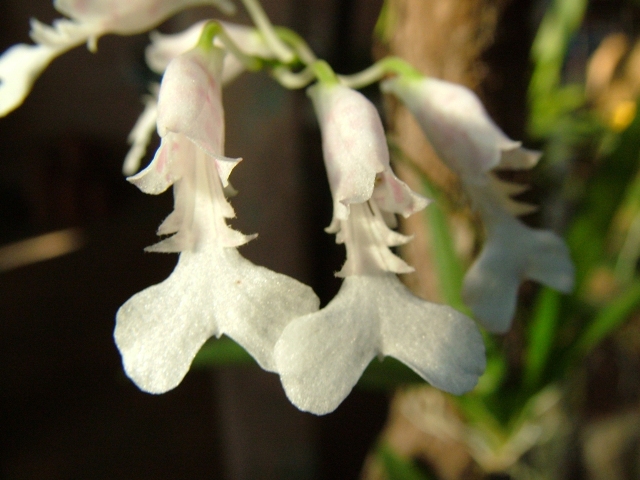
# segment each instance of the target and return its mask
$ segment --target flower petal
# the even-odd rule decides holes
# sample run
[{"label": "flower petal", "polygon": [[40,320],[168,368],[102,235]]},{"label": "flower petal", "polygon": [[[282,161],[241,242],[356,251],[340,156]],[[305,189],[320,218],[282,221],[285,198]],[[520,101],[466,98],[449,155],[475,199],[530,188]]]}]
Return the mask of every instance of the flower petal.
[{"label": "flower petal", "polygon": [[[161,74],[165,71],[169,63],[172,59],[196,46],[206,21],[202,21],[195,24],[180,33],[172,34],[163,34],[159,32],[150,33],[151,43],[147,48],[145,54],[147,64],[155,72]],[[223,26],[226,32],[236,44],[245,54],[265,58],[274,58],[273,54],[259,32],[254,28],[248,26],[219,21]],[[232,81],[245,70],[244,64],[233,55],[226,55],[223,62],[221,84],[226,85]],[[217,36],[213,42],[217,47],[225,48]]]},{"label": "flower petal", "polygon": [[222,103],[220,79],[224,51],[215,48],[206,54],[198,49],[192,50],[174,59],[169,65],[162,80],[158,102],[158,132],[162,138],[170,132],[182,133],[211,156],[221,155],[224,150],[224,112]]},{"label": "flower petal", "polygon": [[41,45],[18,44],[11,47],[0,56],[0,117],[5,116],[22,104],[24,100],[30,92],[35,80],[54,58],[64,51],[60,49]]},{"label": "flower petal", "polygon": [[375,206],[371,206],[368,202],[363,204],[352,204],[348,220],[340,220],[340,229],[337,236],[337,243],[345,243],[347,251],[347,259],[342,269],[335,275],[343,277],[354,275],[378,274],[382,272],[409,273],[415,270],[392,252],[388,247],[407,243],[411,238],[390,230]]},{"label": "flower petal", "polygon": [[533,168],[538,162],[542,156],[542,152],[520,148],[514,148],[516,149],[504,150],[497,168],[502,169],[512,169],[516,170]]},{"label": "flower petal", "polygon": [[357,91],[338,85],[328,85],[319,83],[306,90],[312,101],[321,127],[325,165],[334,200],[334,217],[343,220],[347,218],[350,204],[366,202],[372,197],[376,175],[389,167],[389,154],[383,127],[378,113],[373,104]]},{"label": "flower petal", "polygon": [[375,355],[390,355],[405,363],[423,378],[437,387],[453,393],[460,394],[472,389],[485,368],[484,347],[482,337],[474,323],[467,317],[446,306],[436,305],[415,297],[392,273],[383,273],[376,275],[359,275],[346,277],[338,294],[324,309],[295,320],[285,328],[275,347],[276,365],[289,400],[303,410],[322,415],[333,411],[349,393],[370,361]]},{"label": "flower petal", "polygon": [[487,179],[482,175],[500,164],[503,151],[519,148],[521,143],[508,138],[490,118],[476,94],[464,86],[432,78],[417,79],[413,78],[396,77],[382,83],[381,87],[383,91],[392,93],[399,97],[415,117],[438,155],[444,162],[467,182],[483,182]]},{"label": "flower petal", "polygon": [[395,275],[386,274],[367,279],[367,290],[378,298],[380,321],[382,332],[382,354],[396,358],[404,363],[432,385],[442,390],[459,395],[473,389],[485,368],[485,352],[482,336],[472,320],[449,306],[435,304],[424,300],[414,295],[399,280]]},{"label": "flower petal", "polygon": [[286,324],[294,318],[317,310],[319,301],[310,288],[288,277],[254,265],[232,248],[217,248],[198,253],[183,252],[174,271],[168,279],[133,296],[118,311],[114,337],[123,358],[123,363],[128,376],[142,389],[151,393],[162,393],[178,385],[187,372],[194,357],[204,342],[211,336],[226,334],[245,348],[264,369],[274,370],[273,348]]},{"label": "flower petal", "polygon": [[573,287],[574,269],[567,247],[559,237],[550,231],[531,229],[516,219],[505,217],[505,219],[489,229],[486,242],[479,256],[465,276],[463,288],[463,298],[478,320],[491,332],[503,333],[509,330],[515,311],[518,289],[521,282],[526,279],[534,280],[563,292],[569,292]]},{"label": "flower petal", "polygon": [[181,156],[188,156],[189,152],[184,151],[193,149],[191,142],[182,140],[181,135],[171,133],[161,140],[161,144],[156,153],[153,159],[145,169],[133,176],[127,178],[128,181],[134,184],[143,192],[149,194],[159,194],[165,191],[172,185],[181,178],[183,171],[183,166],[180,160]]},{"label": "flower petal", "polygon": [[332,412],[346,397],[357,382],[366,367],[376,354],[379,341],[379,327],[375,302],[371,302],[371,297],[361,290],[358,280],[364,277],[346,277],[336,297],[322,310],[296,319],[286,327],[276,345],[274,354],[276,367],[289,400],[301,410],[320,415]]},{"label": "flower petal", "polygon": [[405,218],[425,208],[430,202],[430,200],[412,191],[408,185],[395,176],[390,168],[379,174],[373,193],[372,197],[379,208],[384,211],[403,215]]}]

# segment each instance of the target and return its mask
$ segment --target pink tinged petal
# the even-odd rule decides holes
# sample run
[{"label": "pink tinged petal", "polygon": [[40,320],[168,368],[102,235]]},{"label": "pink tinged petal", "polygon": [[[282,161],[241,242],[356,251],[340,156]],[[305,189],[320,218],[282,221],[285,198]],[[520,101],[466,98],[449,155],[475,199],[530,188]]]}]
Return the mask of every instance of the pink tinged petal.
[{"label": "pink tinged petal", "polygon": [[62,52],[60,49],[48,46],[19,44],[10,48],[0,56],[0,117],[5,116],[22,104],[29,93],[36,79],[52,60]]},{"label": "pink tinged petal", "polygon": [[377,205],[384,211],[403,215],[405,218],[425,208],[430,202],[430,200],[412,191],[408,185],[396,177],[390,168],[379,175],[374,189],[372,197]]},{"label": "pink tinged petal", "polygon": [[471,320],[448,307],[435,305],[415,297],[391,274],[367,276],[352,276],[345,279],[337,296],[323,309],[295,320],[285,328],[275,347],[275,362],[287,395],[299,409],[321,415],[333,411],[349,393],[370,361],[376,356],[391,355],[404,362],[426,380],[447,391],[460,394],[473,388],[485,367],[484,350],[481,335]]},{"label": "pink tinged petal", "polygon": [[220,156],[215,156],[214,160],[218,174],[222,183],[225,188],[229,186],[229,182],[228,179],[232,170],[233,170],[242,159],[243,158],[236,158],[236,159]]},{"label": "pink tinged petal", "polygon": [[163,78],[160,90],[158,104],[158,132],[162,138],[170,131],[183,134],[211,156],[223,155],[224,147],[224,114],[221,95],[220,76],[224,52],[217,48],[207,53],[194,49],[178,57],[171,62]]},{"label": "pink tinged petal", "polygon": [[322,134],[324,160],[334,200],[334,217],[343,220],[347,218],[350,204],[365,202],[370,199],[373,193],[376,175],[389,167],[389,154],[383,127],[377,110],[362,94],[346,87],[319,83],[306,90],[312,100],[319,122]]},{"label": "pink tinged petal", "polygon": [[567,293],[573,289],[574,279],[574,269],[568,249],[562,239],[550,231],[531,229],[517,220],[506,216],[503,220],[489,228],[487,240],[480,255],[465,276],[463,288],[463,298],[478,320],[490,331],[497,333],[504,333],[509,329],[515,312],[518,289],[521,282],[527,279],[539,282],[551,288]]},{"label": "pink tinged petal", "polygon": [[399,97],[416,118],[437,153],[445,163],[468,182],[477,182],[482,183],[485,179],[482,174],[498,166],[505,151],[518,149],[522,143],[509,139],[492,121],[475,93],[464,86],[432,78],[414,79],[396,77],[381,84],[383,91],[390,92]]},{"label": "pink tinged petal", "polygon": [[310,288],[288,277],[254,265],[239,255],[235,249],[217,248],[197,253],[183,252],[174,271],[168,279],[133,296],[118,311],[114,336],[122,357],[126,373],[141,389],[151,393],[163,393],[178,385],[187,372],[194,357],[204,342],[212,336],[228,335],[245,348],[264,369],[274,371],[273,348],[283,329],[292,319],[318,310],[318,299]]},{"label": "pink tinged petal", "polygon": [[194,147],[191,146],[191,142],[178,134],[169,133],[166,137],[162,139],[161,144],[149,166],[137,174],[126,179],[135,185],[143,192],[149,194],[159,194],[165,191],[181,177],[183,172],[183,165],[180,158],[188,158],[189,155],[194,154]]}]

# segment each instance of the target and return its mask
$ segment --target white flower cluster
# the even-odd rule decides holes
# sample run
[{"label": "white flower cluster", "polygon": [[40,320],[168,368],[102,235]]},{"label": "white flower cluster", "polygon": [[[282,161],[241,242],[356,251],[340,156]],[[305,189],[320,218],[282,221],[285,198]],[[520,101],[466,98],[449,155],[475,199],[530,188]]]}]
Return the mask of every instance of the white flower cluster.
[{"label": "white flower cluster", "polygon": [[[189,369],[194,356],[208,338],[225,334],[244,347],[264,369],[278,373],[288,397],[300,409],[318,414],[330,413],[344,400],[374,357],[394,356],[434,386],[459,395],[473,388],[485,367],[483,338],[472,319],[447,306],[434,304],[414,296],[395,275],[414,270],[389,249],[411,239],[394,231],[397,214],[408,216],[426,207],[429,202],[396,177],[391,169],[384,129],[375,106],[300,48],[308,69],[300,77],[316,83],[308,89],[321,127],[324,158],[333,198],[333,220],[327,230],[346,246],[347,260],[338,275],[345,279],[336,297],[322,310],[314,291],[295,280],[253,264],[240,255],[236,248],[254,238],[231,229],[225,221],[235,214],[225,195],[229,175],[240,160],[224,157],[224,116],[221,88],[244,70],[246,58],[276,64],[290,45],[283,41],[280,52],[265,21],[256,21],[260,29],[223,23],[200,23],[177,35],[152,34],[146,62],[163,78],[129,137],[132,146],[123,168],[129,176],[136,172],[155,128],[162,141],[150,165],[128,179],[146,193],[158,194],[173,186],[175,208],[158,229],[158,235],[172,235],[147,249],[156,252],[180,252],[178,263],[170,278],[133,296],[118,310],[114,335],[128,376],[143,390],[159,394],[177,386]],[[499,180],[491,170],[531,168],[539,157],[505,136],[489,118],[475,95],[466,88],[438,80],[401,74],[382,83],[383,89],[396,95],[413,112],[438,154],[458,175],[487,228],[487,245],[466,276],[463,294],[475,316],[491,331],[506,332],[513,316],[518,286],[526,277],[566,292],[572,287],[573,271],[566,247],[553,233],[530,229],[514,217],[527,209],[509,198],[519,187]],[[85,42],[94,50],[97,39],[106,33],[131,34],[147,30],[187,6],[211,4],[228,11],[233,6],[224,0],[55,0],[54,6],[68,17],[48,26],[33,20],[31,33],[36,45],[16,45],[0,56],[0,114],[6,114],[23,102],[34,80],[55,56]],[[256,15],[256,0],[244,0],[251,14]]]}]

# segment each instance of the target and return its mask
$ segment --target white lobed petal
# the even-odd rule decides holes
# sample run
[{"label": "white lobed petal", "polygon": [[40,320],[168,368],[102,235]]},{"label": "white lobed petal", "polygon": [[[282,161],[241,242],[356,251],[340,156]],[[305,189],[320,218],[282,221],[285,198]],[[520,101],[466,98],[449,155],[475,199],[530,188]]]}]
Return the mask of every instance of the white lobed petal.
[{"label": "white lobed petal", "polygon": [[0,56],[0,117],[5,116],[22,104],[29,93],[36,79],[52,60],[64,51],[58,48],[41,45],[34,45],[18,44],[11,47]]},{"label": "white lobed petal", "polygon": [[448,307],[433,304],[415,297],[393,274],[384,273],[377,275],[350,276],[345,279],[337,296],[323,309],[294,320],[284,330],[275,347],[275,363],[288,398],[300,409],[320,415],[333,411],[347,396],[370,361],[376,356],[390,355],[401,360],[427,381],[440,388],[453,393],[460,394],[473,388],[484,369],[485,363],[483,341],[478,329],[470,319]]},{"label": "white lobed petal", "polygon": [[202,21],[194,24],[190,27],[183,31],[175,34],[166,34],[156,31],[150,33],[151,44],[146,48],[145,53],[146,62],[150,69],[159,74],[164,73],[170,61],[196,46],[201,35],[203,28],[207,22]]},{"label": "white lobed petal", "polygon": [[[421,79],[397,77],[381,83],[382,91],[394,93],[414,115],[435,151],[444,162],[467,182],[483,183],[486,179],[483,174],[499,165],[503,156],[503,151],[511,151],[520,147],[521,143],[508,138],[491,119],[475,93],[462,85],[426,77]],[[523,162],[522,158],[514,161]]]},{"label": "white lobed petal", "polygon": [[510,327],[515,311],[518,289],[521,282],[527,279],[536,281],[556,290],[567,293],[573,289],[574,279],[574,269],[567,246],[560,237],[547,230],[537,230],[528,227],[516,219],[507,216],[491,225],[487,233],[487,240],[479,256],[465,275],[463,287],[463,299],[472,311],[477,320],[490,331],[496,333],[505,333]]},{"label": "white lobed petal", "polygon": [[321,129],[324,160],[334,202],[334,217],[343,220],[347,218],[350,204],[367,202],[372,196],[377,174],[389,168],[389,154],[383,127],[378,113],[373,104],[357,91],[343,86],[319,83],[306,90],[312,100]]},{"label": "white lobed petal", "polygon": [[442,390],[458,395],[462,394],[474,388],[485,367],[485,351],[482,337],[474,322],[466,316],[450,307],[429,302],[416,296],[393,275],[389,274],[367,280],[367,288],[380,294],[379,309],[382,332],[382,354],[396,358],[404,363],[432,385]]},{"label": "white lobed petal", "polygon": [[168,279],[133,296],[118,311],[114,336],[122,357],[126,373],[142,390],[152,393],[163,393],[178,385],[187,372],[195,355],[208,338],[224,334],[232,338],[250,353],[263,369],[274,371],[273,348],[283,329],[292,319],[317,310],[319,301],[311,289],[293,279],[252,264],[232,248],[218,248],[197,253],[183,252],[174,271]]}]

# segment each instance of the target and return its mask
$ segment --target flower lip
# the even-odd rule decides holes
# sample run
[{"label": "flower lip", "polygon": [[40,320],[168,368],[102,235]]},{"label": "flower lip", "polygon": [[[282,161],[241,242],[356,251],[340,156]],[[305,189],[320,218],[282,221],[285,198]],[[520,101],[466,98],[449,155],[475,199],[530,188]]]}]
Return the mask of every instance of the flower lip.
[{"label": "flower lip", "polygon": [[275,347],[275,362],[288,398],[302,410],[321,415],[332,412],[347,396],[371,360],[377,356],[392,356],[401,361],[434,386],[455,394],[460,394],[474,388],[485,367],[484,347],[481,335],[473,322],[465,316],[449,307],[430,303],[416,297],[391,273],[381,273],[377,275],[358,275],[346,277],[338,294],[324,309],[304,316],[290,323],[284,330]]}]

